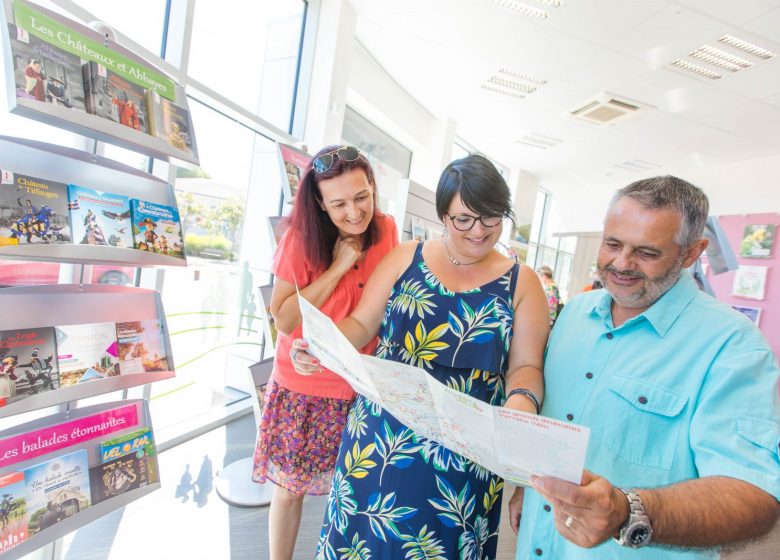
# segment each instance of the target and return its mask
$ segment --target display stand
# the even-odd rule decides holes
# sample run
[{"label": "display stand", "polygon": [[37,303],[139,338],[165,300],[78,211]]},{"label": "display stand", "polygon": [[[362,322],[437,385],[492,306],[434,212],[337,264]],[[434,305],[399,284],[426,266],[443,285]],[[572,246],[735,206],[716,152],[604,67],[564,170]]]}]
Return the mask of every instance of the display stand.
[{"label": "display stand", "polygon": [[[7,60],[4,66],[10,112],[61,128],[148,155],[157,159],[184,162],[197,165],[199,162],[194,134],[190,133],[191,150],[178,149],[161,137],[135,129],[77,108],[17,96],[14,63]],[[190,114],[184,89],[158,69],[166,64],[160,59],[146,60],[106,36],[86,26],[40,6],[18,0],[3,0],[3,8],[0,12],[2,27],[0,31],[8,60],[12,57],[12,43],[9,33],[9,24],[25,25],[27,18],[17,21],[15,9],[34,10],[33,13],[52,23],[52,28],[67,30],[56,33],[45,41],[60,49],[72,43],[83,43],[85,48],[80,53],[83,62],[117,59],[116,67],[110,69],[119,72],[119,67],[132,68],[133,72],[147,75],[150,85],[159,81],[170,92],[165,94],[185,113]],[[146,108],[151,116],[150,123],[157,120],[155,115],[161,111],[159,104],[151,98],[145,102],[152,105]],[[59,36],[70,36],[70,41],[58,43]],[[96,53],[95,59],[86,58],[89,52]],[[100,57],[103,52],[109,53],[109,57]],[[189,116],[187,126],[191,127]]]},{"label": "display stand", "polygon": [[[274,485],[269,481],[265,483],[257,483],[252,480],[253,460],[253,455],[236,461],[226,466],[218,475],[215,482],[215,488],[218,495],[228,504],[241,507],[258,507],[268,505],[271,501]],[[257,390],[268,383],[273,369],[273,357],[261,361],[248,368],[247,373],[253,395],[253,409],[256,427],[260,424],[262,413],[262,406]]]},{"label": "display stand", "polygon": [[[7,519],[10,505],[16,533],[3,522],[0,545],[1,560],[15,560],[161,487],[148,400],[141,399],[79,407],[81,400],[175,376],[170,340],[160,294],[154,290],[98,284],[60,284],[0,289],[0,329],[6,358],[4,406],[0,406],[0,475],[5,493],[3,507]],[[172,68],[160,59],[146,60],[117,43],[113,39],[63,15],[23,0],[3,0],[0,9],[0,38],[6,58],[2,61],[10,112],[162,160],[198,164],[197,149],[185,92],[162,68]],[[18,201],[19,193],[11,192],[18,176],[59,183],[98,196],[107,193],[139,201],[132,208],[143,216],[175,216],[176,203],[173,186],[159,178],[101,156],[40,141],[0,136],[0,168],[7,197]],[[27,240],[24,244],[14,230],[0,247],[0,259],[128,266],[187,266],[186,259],[171,256],[165,243],[159,253],[132,249],[132,240],[121,239],[133,222],[130,211],[111,212],[111,207],[101,213],[112,220],[118,236],[108,245],[86,245],[62,235],[31,240],[29,223],[25,221]],[[99,347],[100,358],[82,359],[78,336],[85,336],[84,349],[91,340],[93,323],[111,323],[118,334],[113,344]],[[54,379],[53,367],[41,369],[37,346],[30,354],[29,364],[20,363],[21,350],[40,340],[57,359],[59,370],[73,376]],[[71,199],[69,206],[48,208],[57,217],[89,207],[86,198]],[[33,191],[47,185],[30,181],[24,185],[33,196],[59,196],[63,187],[46,192]],[[5,203],[4,228],[20,219],[19,210]],[[62,412],[28,421],[33,411],[57,406]],[[49,379],[37,392],[35,374]],[[22,368],[31,368],[23,382],[17,375]],[[68,361],[73,367],[65,372],[61,365]],[[115,439],[128,436],[133,445]],[[32,88],[26,78],[40,81]],[[44,222],[35,215],[35,228]],[[83,233],[83,241],[96,242]]]},{"label": "display stand", "polygon": [[[13,441],[14,437],[24,433],[32,433],[65,423],[82,420],[115,410],[131,410],[130,418],[136,418],[136,423],[120,430],[116,430],[109,436],[101,436],[82,441],[72,448],[65,448],[68,452],[77,448],[86,449],[90,467],[100,463],[101,459],[98,447],[101,440],[118,436],[145,426],[152,426],[147,401],[140,399],[98,405],[70,410],[40,419],[0,432],[0,440]],[[84,509],[29,537],[1,555],[3,560],[15,560],[83,526],[152,492],[161,486],[158,481],[113,497]],[[28,467],[63,455],[63,449],[51,453],[38,455],[33,458],[4,466],[0,466],[0,475],[6,474],[10,471],[20,471]]]}]

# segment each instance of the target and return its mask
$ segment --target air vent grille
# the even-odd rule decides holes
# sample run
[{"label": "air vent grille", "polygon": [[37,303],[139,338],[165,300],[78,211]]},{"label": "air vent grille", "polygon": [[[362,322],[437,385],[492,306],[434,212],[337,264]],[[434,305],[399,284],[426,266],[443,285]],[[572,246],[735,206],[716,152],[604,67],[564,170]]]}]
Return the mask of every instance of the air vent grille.
[{"label": "air vent grille", "polygon": [[608,93],[602,93],[593,99],[570,111],[571,115],[595,124],[602,124],[613,123],[619,119],[623,120],[644,110],[646,106],[629,100],[623,99]]}]

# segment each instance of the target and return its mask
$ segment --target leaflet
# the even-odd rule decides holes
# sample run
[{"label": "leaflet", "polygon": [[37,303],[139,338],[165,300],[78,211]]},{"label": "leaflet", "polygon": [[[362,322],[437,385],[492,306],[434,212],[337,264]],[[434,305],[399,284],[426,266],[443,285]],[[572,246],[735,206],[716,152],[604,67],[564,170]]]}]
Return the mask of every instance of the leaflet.
[{"label": "leaflet", "polygon": [[590,431],[587,427],[491,405],[448,387],[435,379],[422,369],[401,363],[359,354],[329,318],[299,295],[304,337],[309,345],[308,352],[320,360],[324,366],[341,376],[359,393],[372,400],[422,437],[433,439],[459,454],[514,483],[528,486],[531,475],[551,476],[579,484],[582,476]]}]

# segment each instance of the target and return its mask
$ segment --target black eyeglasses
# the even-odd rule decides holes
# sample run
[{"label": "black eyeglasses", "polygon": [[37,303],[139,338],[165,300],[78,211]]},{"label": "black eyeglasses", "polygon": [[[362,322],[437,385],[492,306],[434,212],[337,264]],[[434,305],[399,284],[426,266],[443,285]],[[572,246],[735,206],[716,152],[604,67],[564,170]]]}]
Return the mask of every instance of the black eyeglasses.
[{"label": "black eyeglasses", "polygon": [[454,216],[447,214],[456,230],[463,231],[467,231],[471,230],[478,219],[485,228],[492,228],[498,226],[501,222],[503,218],[502,216],[473,216],[465,214],[459,214]]},{"label": "black eyeglasses", "polygon": [[332,166],[336,158],[340,158],[344,161],[351,162],[357,160],[360,156],[359,150],[353,146],[344,146],[322,155],[313,160],[312,167],[316,173],[323,173],[329,170]]}]

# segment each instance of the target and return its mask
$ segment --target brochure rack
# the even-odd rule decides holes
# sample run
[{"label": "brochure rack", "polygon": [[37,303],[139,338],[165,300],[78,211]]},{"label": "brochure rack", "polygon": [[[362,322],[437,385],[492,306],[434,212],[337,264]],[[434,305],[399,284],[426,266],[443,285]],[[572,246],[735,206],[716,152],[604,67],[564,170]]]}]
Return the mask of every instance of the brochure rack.
[{"label": "brochure rack", "polygon": [[[100,444],[152,426],[148,401],[141,399],[79,407],[80,400],[175,376],[169,336],[160,294],[152,290],[99,284],[61,284],[0,289],[0,331],[43,330],[59,326],[154,321],[161,334],[156,347],[165,352],[167,367],[155,355],[152,365],[169,369],[150,372],[144,357],[139,358],[141,374],[118,369],[119,375],[106,374],[88,381],[48,385],[48,389],[20,398],[18,391],[0,410],[0,484],[21,484],[27,501],[28,474],[43,463],[46,468],[78,456],[79,473],[94,467],[102,495],[89,497],[90,505],[58,513],[53,524],[42,522],[50,507],[35,494],[36,518],[17,515],[33,536],[17,534],[11,544],[0,531],[0,560],[17,559],[160,487],[155,448],[144,448],[148,455],[131,453],[114,464],[101,453]],[[160,59],[148,60],[137,55],[108,37],[64,16],[24,0],[3,0],[0,10],[0,35],[6,56],[3,65],[10,112],[166,161],[198,164],[197,148],[184,89],[160,68],[171,68]],[[173,185],[152,175],[101,156],[40,141],[0,136],[0,170],[123,196],[162,206],[176,207]],[[74,235],[71,243],[20,243],[0,246],[0,259],[128,266],[187,266],[184,258],[116,246],[79,244]],[[111,490],[105,477],[124,460],[146,469],[140,488],[133,485]],[[64,79],[85,90],[69,98],[54,91]],[[64,411],[31,421],[29,413],[57,405]],[[101,418],[123,415],[123,425],[101,423]],[[49,69],[34,59],[45,57],[54,52]],[[70,428],[75,439],[60,440],[63,431]],[[127,104],[129,94],[137,94],[138,106]],[[130,122],[126,119],[126,108],[135,111]],[[31,90],[27,78],[40,80]],[[143,331],[132,326],[122,325],[132,333]],[[5,513],[14,508],[3,502]],[[122,212],[111,219],[127,218]],[[38,381],[29,381],[28,390]]]},{"label": "brochure rack", "polygon": [[[66,183],[72,183],[170,206],[177,206],[172,185],[154,176],[110,159],[81,151],[42,142],[4,136],[0,136],[0,169]],[[127,248],[94,245],[38,243],[0,246],[0,257],[30,261],[50,261],[81,264],[112,264],[130,266],[186,266],[186,259]]]},{"label": "brochure rack", "polygon": [[[0,440],[13,441],[26,434],[34,435],[67,423],[81,420],[86,422],[93,417],[110,415],[112,411],[125,411],[125,415],[136,419],[136,423],[111,432],[110,435],[101,435],[88,439],[82,439],[75,447],[66,447],[56,451],[38,455],[32,458],[0,466],[0,476],[13,472],[19,472],[29,467],[58,457],[78,448],[87,450],[88,465],[91,467],[101,462],[99,446],[102,441],[129,433],[141,428],[152,426],[147,401],[139,399],[102,404],[83,408],[77,408],[43,418],[0,432]],[[113,497],[88,507],[27,538],[0,556],[4,560],[15,560],[87,524],[152,492],[161,486],[158,481]],[[153,468],[157,468],[156,456]]]},{"label": "brochure rack", "polygon": [[170,370],[120,375],[93,380],[38,393],[0,407],[0,418],[82,399],[117,390],[125,389],[175,376],[167,327],[160,294],[154,290],[98,284],[59,284],[53,285],[14,287],[0,290],[0,308],[5,311],[0,318],[0,330],[33,328],[59,325],[158,319],[162,324],[163,339]]},{"label": "brochure rack", "polygon": [[[189,135],[191,150],[178,149],[162,137],[141,131],[81,110],[54,103],[47,103],[18,96],[16,91],[14,65],[12,59],[11,39],[9,35],[9,24],[24,25],[20,18],[16,17],[16,10],[33,10],[35,14],[45,18],[59,32],[73,35],[64,44],[85,44],[84,50],[79,55],[83,61],[96,60],[105,60],[109,57],[120,58],[116,65],[131,69],[134,74],[151,75],[163,82],[167,91],[165,95],[186,113],[189,113],[185,90],[157,68],[164,64],[160,58],[154,61],[145,60],[111,39],[77,22],[37,5],[19,0],[4,0],[0,18],[3,27],[0,31],[7,55],[5,63],[5,78],[10,111],[14,113],[80,134],[113,144],[163,160],[182,161],[197,165],[199,162],[194,134]],[[151,95],[147,103],[152,104],[152,115],[161,112],[159,103]],[[149,77],[149,89],[154,81]],[[89,53],[93,54],[95,58],[89,58]],[[108,57],[100,57],[107,52]]]}]

